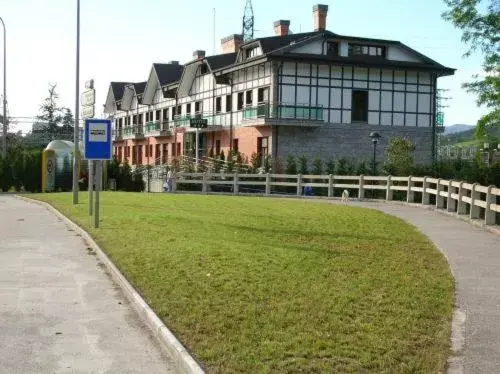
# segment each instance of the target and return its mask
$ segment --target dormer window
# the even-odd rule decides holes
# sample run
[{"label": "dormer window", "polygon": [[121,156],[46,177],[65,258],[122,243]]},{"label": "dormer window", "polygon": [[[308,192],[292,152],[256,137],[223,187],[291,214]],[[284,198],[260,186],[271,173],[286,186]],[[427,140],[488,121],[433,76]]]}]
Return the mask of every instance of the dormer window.
[{"label": "dormer window", "polygon": [[339,42],[328,42],[327,45],[327,55],[330,56],[339,56]]},{"label": "dormer window", "polygon": [[386,54],[386,48],[383,46],[364,45],[356,44],[349,44],[349,56],[366,56],[381,57],[385,58]]},{"label": "dormer window", "polygon": [[200,66],[200,75],[204,75],[208,73],[208,68],[207,63],[206,65],[205,63]]},{"label": "dormer window", "polygon": [[253,46],[255,47],[250,47],[244,50],[244,53],[245,59],[249,59],[263,54],[262,53],[260,46]]}]

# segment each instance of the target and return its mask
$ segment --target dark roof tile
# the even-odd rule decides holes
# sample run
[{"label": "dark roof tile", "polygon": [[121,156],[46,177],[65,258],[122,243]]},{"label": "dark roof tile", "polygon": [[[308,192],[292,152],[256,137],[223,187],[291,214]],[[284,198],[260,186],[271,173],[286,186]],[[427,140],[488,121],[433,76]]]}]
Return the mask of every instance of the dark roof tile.
[{"label": "dark roof tile", "polygon": [[116,101],[118,101],[122,99],[124,91],[125,86],[126,86],[132,83],[129,82],[111,82],[111,86],[115,100]]},{"label": "dark roof tile", "polygon": [[237,53],[228,53],[226,54],[215,55],[211,56],[207,56],[206,59],[212,71],[217,70],[230,65],[234,64],[236,59]]},{"label": "dark roof tile", "polygon": [[177,81],[181,78],[183,70],[183,65],[171,64],[166,64],[154,63],[153,66],[157,74],[161,86],[163,86]]}]

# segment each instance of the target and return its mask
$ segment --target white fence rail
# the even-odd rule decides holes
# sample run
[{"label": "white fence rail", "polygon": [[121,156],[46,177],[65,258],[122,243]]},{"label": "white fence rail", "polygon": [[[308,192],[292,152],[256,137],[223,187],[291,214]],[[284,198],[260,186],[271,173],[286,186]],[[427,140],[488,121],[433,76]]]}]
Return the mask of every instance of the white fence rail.
[{"label": "white fence rail", "polygon": [[[485,186],[457,181],[425,177],[363,176],[327,175],[246,174],[198,173],[177,173],[174,179],[173,187],[174,191],[190,190],[194,188],[203,193],[216,193],[222,189],[235,195],[242,194],[279,195],[285,193],[303,197],[308,186],[313,193],[319,188],[324,189],[324,197],[329,198],[340,195],[342,191],[346,189],[350,191],[351,196],[359,199],[370,198],[381,198],[388,201],[395,200],[395,193],[399,199],[411,203],[418,203],[429,206],[434,204],[437,209],[442,209],[475,220],[483,219],[486,225],[494,225],[500,222],[500,188],[493,186]],[[158,182],[150,191],[160,192],[162,183]],[[289,189],[284,192],[284,187]]]}]

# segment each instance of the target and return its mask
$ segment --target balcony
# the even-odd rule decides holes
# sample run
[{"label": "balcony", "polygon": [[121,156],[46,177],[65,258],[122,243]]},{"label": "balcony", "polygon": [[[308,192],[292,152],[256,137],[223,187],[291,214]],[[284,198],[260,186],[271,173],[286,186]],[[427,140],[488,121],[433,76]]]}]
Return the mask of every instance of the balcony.
[{"label": "balcony", "polygon": [[148,136],[160,137],[161,136],[171,136],[172,134],[172,130],[168,121],[154,121],[152,122],[147,122],[145,126],[145,135]]},{"label": "balcony", "polygon": [[125,127],[123,130],[123,139],[143,139],[144,137],[144,130],[142,125],[135,125],[131,127]]},{"label": "balcony", "polygon": [[113,132],[113,139],[114,141],[118,141],[123,140],[123,129],[114,129]]},{"label": "balcony", "polygon": [[243,126],[270,125],[312,126],[313,127],[323,123],[323,106],[315,106],[313,107],[307,106],[280,104],[276,105],[266,104],[259,104],[261,105],[243,108]]}]

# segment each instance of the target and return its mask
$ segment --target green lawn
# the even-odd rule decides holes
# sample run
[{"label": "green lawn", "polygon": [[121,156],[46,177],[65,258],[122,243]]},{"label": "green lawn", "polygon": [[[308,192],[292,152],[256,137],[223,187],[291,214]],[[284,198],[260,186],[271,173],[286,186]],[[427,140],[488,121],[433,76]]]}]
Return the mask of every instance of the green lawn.
[{"label": "green lawn", "polygon": [[102,193],[101,229],[91,229],[87,211],[86,193],[81,193],[78,207],[71,206],[71,194],[56,194],[29,195],[50,203],[90,232],[99,244],[178,338],[186,345],[209,373],[257,373],[278,372],[331,373],[335,372],[436,373],[443,371],[448,353],[454,285],[446,260],[426,238],[401,220],[371,210],[302,201],[251,197],[118,193]]}]

